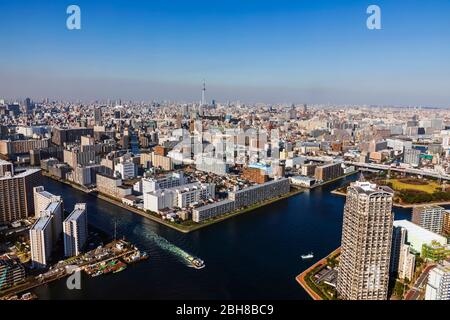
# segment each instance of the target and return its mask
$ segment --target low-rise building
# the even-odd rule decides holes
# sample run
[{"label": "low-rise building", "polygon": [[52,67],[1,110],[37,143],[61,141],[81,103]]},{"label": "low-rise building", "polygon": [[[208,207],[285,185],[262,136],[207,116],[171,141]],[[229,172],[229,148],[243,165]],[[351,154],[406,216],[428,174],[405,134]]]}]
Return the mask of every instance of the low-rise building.
[{"label": "low-rise building", "polygon": [[235,201],[227,199],[225,200],[199,207],[193,210],[192,215],[192,220],[198,223],[203,221],[234,211],[235,207]]}]

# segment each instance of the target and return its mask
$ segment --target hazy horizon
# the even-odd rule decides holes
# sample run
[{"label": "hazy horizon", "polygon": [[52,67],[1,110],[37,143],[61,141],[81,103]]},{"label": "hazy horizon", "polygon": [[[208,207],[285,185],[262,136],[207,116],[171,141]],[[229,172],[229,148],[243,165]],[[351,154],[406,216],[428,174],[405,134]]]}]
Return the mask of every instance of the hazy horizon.
[{"label": "hazy horizon", "polygon": [[[206,101],[240,101],[244,103],[303,103],[314,104],[420,106],[450,108],[450,45],[450,20],[445,14],[450,11],[449,1],[439,1],[440,11],[435,4],[418,1],[368,1],[255,1],[156,1],[87,1],[65,2],[21,0],[13,1],[0,0],[0,6],[3,16],[0,20],[0,30],[9,30],[2,35],[4,47],[0,54],[0,98],[11,99],[25,98],[82,101],[106,100],[163,101],[200,101],[203,78],[207,83]],[[378,4],[382,11],[382,30],[368,30],[366,26],[366,10],[369,4]],[[81,7],[82,30],[67,30],[66,25],[66,7],[75,3]]]}]

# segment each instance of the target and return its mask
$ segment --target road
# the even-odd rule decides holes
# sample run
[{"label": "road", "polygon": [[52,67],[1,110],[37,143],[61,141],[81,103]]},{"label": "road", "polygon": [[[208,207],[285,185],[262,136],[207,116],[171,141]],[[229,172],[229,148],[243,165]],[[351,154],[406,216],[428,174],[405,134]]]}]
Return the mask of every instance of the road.
[{"label": "road", "polygon": [[419,299],[421,295],[424,290],[427,283],[429,273],[435,266],[436,265],[431,265],[427,267],[426,267],[416,281],[413,286],[406,295],[405,300],[419,300]]}]

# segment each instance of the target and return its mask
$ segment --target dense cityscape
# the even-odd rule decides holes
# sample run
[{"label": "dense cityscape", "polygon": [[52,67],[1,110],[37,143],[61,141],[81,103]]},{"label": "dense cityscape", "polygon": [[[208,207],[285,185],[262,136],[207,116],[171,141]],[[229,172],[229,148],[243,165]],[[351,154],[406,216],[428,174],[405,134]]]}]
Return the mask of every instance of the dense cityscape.
[{"label": "dense cityscape", "polygon": [[[115,101],[79,103],[46,100],[38,102],[27,98],[22,101],[0,101],[0,112],[2,119],[0,148],[1,160],[0,218],[2,226],[1,291],[4,298],[34,295],[27,290],[83,270],[92,276],[125,270],[127,263],[119,258],[125,255],[128,263],[148,257],[132,244],[114,237],[110,243],[101,242],[96,250],[88,225],[89,207],[84,203],[75,204],[74,208],[65,207],[63,196],[46,191],[41,182],[43,176],[109,202],[183,233],[189,233],[268,205],[349,176],[357,176],[357,180],[332,192],[347,199],[343,211],[342,245],[326,259],[319,261],[297,277],[298,283],[315,299],[385,300],[390,299],[448,300],[450,291],[448,286],[450,249],[450,211],[444,208],[450,204],[450,195],[446,183],[449,178],[450,120],[448,111],[443,109],[381,107],[371,106],[331,106],[299,104],[285,105],[246,105],[235,103],[206,102],[206,87],[204,83],[200,103],[184,104],[162,102],[142,103]],[[411,220],[394,220],[393,205],[412,209]],[[186,254],[186,262],[197,270],[208,266],[201,258]],[[304,260],[313,259],[315,254],[306,252],[300,257]]]},{"label": "dense cityscape", "polygon": [[[379,0],[375,2],[326,0],[302,1],[239,0],[105,1],[79,0],[75,2],[19,0],[0,0],[2,48],[0,55],[0,302],[16,313],[29,310],[35,317],[38,305],[60,303],[73,304],[57,315],[71,313],[84,317],[96,308],[103,316],[128,317],[136,312],[179,318],[291,319],[301,317],[309,308],[319,308],[312,316],[366,315],[353,309],[353,305],[377,304],[389,307],[401,306],[403,315],[429,303],[450,300],[450,90],[449,1]],[[116,300],[110,307],[96,302]],[[393,314],[385,309],[371,308],[376,312]],[[95,306],[78,307],[94,300]],[[33,308],[17,307],[23,302]]]}]

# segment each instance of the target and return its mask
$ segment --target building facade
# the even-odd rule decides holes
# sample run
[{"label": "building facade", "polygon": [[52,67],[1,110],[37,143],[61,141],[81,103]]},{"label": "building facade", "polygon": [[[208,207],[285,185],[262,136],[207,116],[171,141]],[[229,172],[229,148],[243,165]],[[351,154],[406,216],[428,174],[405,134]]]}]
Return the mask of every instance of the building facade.
[{"label": "building facade", "polygon": [[358,181],[349,185],[344,212],[341,252],[337,282],[337,290],[340,297],[345,300],[386,300],[388,292],[389,272],[394,217],[392,211],[393,197],[394,193],[389,187],[380,187],[372,183]]},{"label": "building facade", "polygon": [[74,209],[70,215],[65,219],[63,224],[64,244],[64,251],[66,257],[77,256],[81,254],[85,246],[88,236],[87,208],[86,204],[76,204]]}]

